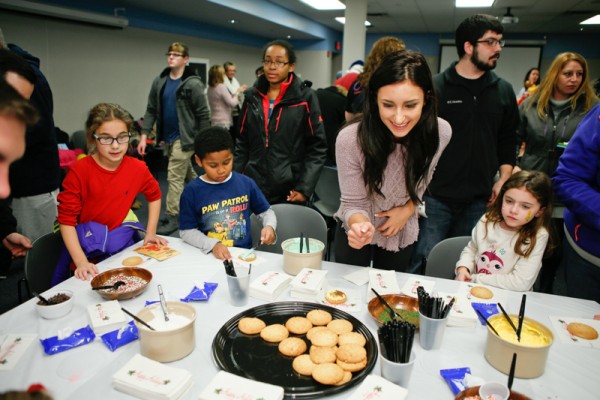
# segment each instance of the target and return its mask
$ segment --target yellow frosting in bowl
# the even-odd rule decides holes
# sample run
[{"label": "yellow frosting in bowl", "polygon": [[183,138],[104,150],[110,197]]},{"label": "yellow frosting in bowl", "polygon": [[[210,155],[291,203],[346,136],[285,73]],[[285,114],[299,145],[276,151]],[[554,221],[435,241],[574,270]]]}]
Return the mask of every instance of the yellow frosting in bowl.
[{"label": "yellow frosting in bowl", "polygon": [[[490,321],[492,325],[496,330],[501,338],[509,342],[520,345],[535,347],[540,347],[549,345],[551,342],[550,338],[545,335],[538,327],[526,321],[523,321],[523,325],[521,331],[521,340],[517,341],[517,336],[514,330],[505,318],[496,318]],[[511,318],[515,326],[518,326],[518,320],[515,318]]]}]

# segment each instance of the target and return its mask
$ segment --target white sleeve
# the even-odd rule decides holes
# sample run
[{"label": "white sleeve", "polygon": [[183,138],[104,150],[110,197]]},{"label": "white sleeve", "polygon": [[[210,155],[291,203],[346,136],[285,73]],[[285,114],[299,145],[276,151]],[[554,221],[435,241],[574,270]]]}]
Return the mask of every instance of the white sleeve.
[{"label": "white sleeve", "polygon": [[180,230],[179,234],[183,241],[191,245],[200,249],[206,254],[210,253],[216,244],[220,242],[218,238],[210,238],[208,237],[198,229],[190,229],[186,230]]},{"label": "white sleeve", "polygon": [[257,216],[263,227],[270,226],[272,227],[275,233],[275,241],[271,244],[276,244],[277,242],[277,222],[276,215],[272,209],[273,208],[269,208],[269,209],[262,213],[257,215]]}]

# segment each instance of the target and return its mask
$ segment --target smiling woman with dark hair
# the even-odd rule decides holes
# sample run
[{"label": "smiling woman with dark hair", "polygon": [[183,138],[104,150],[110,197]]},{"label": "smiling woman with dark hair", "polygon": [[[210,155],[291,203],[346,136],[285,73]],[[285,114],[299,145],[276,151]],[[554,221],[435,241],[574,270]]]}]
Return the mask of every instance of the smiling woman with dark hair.
[{"label": "smiling woman with dark hair", "polygon": [[335,239],[336,262],[368,266],[373,258],[374,267],[402,271],[407,268],[418,233],[416,205],[422,202],[422,197],[439,159],[451,136],[451,128],[447,122],[437,118],[437,109],[431,74],[425,58],[419,52],[401,51],[387,55],[369,79],[362,117],[340,131],[336,144],[336,153],[341,193],[341,206],[335,216],[339,221]]}]

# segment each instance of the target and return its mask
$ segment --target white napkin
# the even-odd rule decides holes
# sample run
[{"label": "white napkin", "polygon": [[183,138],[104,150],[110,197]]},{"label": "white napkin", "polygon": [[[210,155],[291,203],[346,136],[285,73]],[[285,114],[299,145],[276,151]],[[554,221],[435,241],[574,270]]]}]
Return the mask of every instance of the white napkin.
[{"label": "white napkin", "polygon": [[117,299],[112,301],[109,301],[100,303],[92,304],[87,307],[88,314],[90,318],[90,324],[96,335],[101,335],[107,332],[118,329],[127,322],[126,317]]},{"label": "white napkin", "polygon": [[348,400],[404,400],[408,394],[408,390],[389,381],[382,377],[375,375],[368,375],[358,388]]},{"label": "white napkin", "polygon": [[112,381],[114,388],[142,399],[178,399],[192,384],[192,377],[191,373],[183,369],[170,367],[137,354],[113,375]]},{"label": "white napkin", "polygon": [[353,283],[358,286],[361,286],[369,282],[369,272],[370,268],[362,268],[358,270],[344,276],[344,280],[345,279]]},{"label": "white napkin", "polygon": [[[565,344],[586,347],[596,348],[596,349],[600,348],[600,321],[591,319],[551,316],[550,319],[561,342]],[[586,339],[574,335],[567,330],[568,325],[572,323],[578,323],[586,325],[596,331],[599,335],[599,337],[592,339]]]},{"label": "white napkin", "polygon": [[422,286],[426,292],[433,296],[432,292],[435,285],[435,281],[431,280],[424,279],[419,277],[409,277],[407,281],[401,289],[401,293],[411,297],[418,298],[417,291],[418,286]]},{"label": "white napkin", "polygon": [[213,378],[206,388],[200,394],[198,399],[203,400],[258,399],[267,400],[281,400],[284,396],[284,391],[282,387],[251,380],[223,371],[219,371],[217,375]]},{"label": "white napkin", "polygon": [[437,295],[444,298],[444,303],[447,304],[452,298],[456,299],[449,314],[447,324],[448,326],[465,327],[476,326],[478,318],[469,300],[464,293],[460,294],[454,294],[442,292],[438,292]]},{"label": "white napkin", "polygon": [[314,299],[321,291],[327,272],[328,271],[305,268],[303,268],[290,283],[291,288],[290,292],[290,296],[293,297],[305,299]]},{"label": "white napkin", "polygon": [[0,336],[0,371],[13,369],[23,355],[38,336],[35,334],[8,334]]},{"label": "white napkin", "polygon": [[291,280],[290,276],[284,273],[276,271],[267,271],[259,276],[259,277],[250,283],[250,296],[260,299],[270,301],[274,300],[288,287]]},{"label": "white napkin", "polygon": [[[457,295],[465,295],[470,302],[481,303],[502,303],[506,310],[507,300],[507,292],[503,289],[492,286],[485,285],[477,283],[465,282],[461,282],[461,283],[457,292]],[[492,293],[492,297],[488,299],[483,299],[475,296],[471,294],[471,289],[478,286],[483,287],[488,289]]]},{"label": "white napkin", "polygon": [[400,289],[397,281],[396,272],[392,270],[392,271],[371,268],[369,271],[369,283],[368,292],[366,300],[368,302],[372,298],[376,296],[371,289],[375,289],[380,295],[387,294],[396,294],[400,293]]}]

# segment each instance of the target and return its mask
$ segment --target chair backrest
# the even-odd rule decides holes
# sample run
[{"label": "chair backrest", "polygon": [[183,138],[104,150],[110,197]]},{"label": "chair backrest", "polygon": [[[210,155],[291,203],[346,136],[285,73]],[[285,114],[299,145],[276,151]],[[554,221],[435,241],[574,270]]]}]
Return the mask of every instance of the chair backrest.
[{"label": "chair backrest", "polygon": [[37,239],[32,245],[32,248],[27,251],[24,263],[24,272],[30,288],[37,293],[41,293],[50,288],[51,288],[51,281],[54,271],[62,246],[63,241],[60,233],[49,233]]},{"label": "chair backrest", "polygon": [[321,169],[321,173],[315,188],[315,193],[319,199],[312,204],[319,212],[328,217],[332,217],[339,208],[340,204],[341,193],[339,185],[338,175],[338,171],[335,167],[325,166]]},{"label": "chair backrest", "polygon": [[435,245],[428,255],[426,264],[425,275],[435,277],[450,279],[454,279],[455,275],[455,265],[459,258],[462,251],[466,246],[471,238],[470,236],[460,236],[446,239]]},{"label": "chair backrest", "polygon": [[72,134],[70,139],[71,143],[75,149],[81,149],[84,153],[88,153],[87,146],[87,139],[85,130],[80,130],[76,131]]},{"label": "chair backrest", "polygon": [[[325,220],[321,214],[312,208],[300,205],[290,204],[276,204],[271,207],[276,214],[277,222],[277,243],[274,245],[261,245],[256,248],[259,250],[279,254],[283,253],[281,245],[284,241],[290,238],[299,237],[301,233],[312,238],[320,240],[327,248],[327,225]],[[258,243],[260,236],[260,232],[262,226],[256,215],[251,215],[251,232],[253,239],[253,243]],[[327,252],[325,248],[324,254]]]}]

